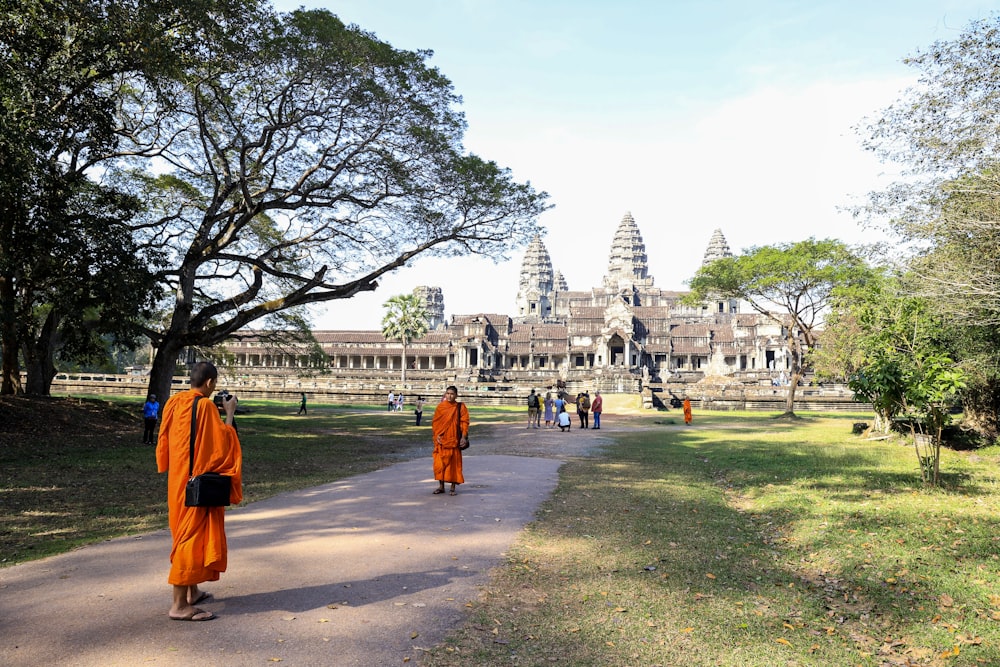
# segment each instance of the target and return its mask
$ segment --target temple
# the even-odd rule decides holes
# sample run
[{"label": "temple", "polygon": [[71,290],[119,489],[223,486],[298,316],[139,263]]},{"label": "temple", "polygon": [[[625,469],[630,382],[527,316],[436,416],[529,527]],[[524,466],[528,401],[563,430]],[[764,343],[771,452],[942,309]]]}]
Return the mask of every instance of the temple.
[{"label": "temple", "polygon": [[[636,391],[645,384],[672,381],[695,382],[707,376],[734,376],[762,382],[787,369],[789,362],[781,320],[755,313],[742,313],[736,300],[720,300],[696,307],[681,303],[685,292],[659,289],[649,273],[645,243],[633,215],[626,213],[613,234],[606,272],[598,285],[581,291],[571,290],[562,274],[554,267],[542,239],[536,235],[525,251],[517,287],[516,314],[476,313],[444,317],[444,295],[439,287],[418,287],[413,291],[424,298],[430,315],[428,333],[403,349],[399,341],[387,340],[380,331],[314,331],[314,336],[323,354],[318,357],[306,350],[280,349],[249,332],[236,336],[226,344],[226,357],[236,373],[308,374],[322,371],[359,381],[398,377],[405,362],[408,378],[417,385],[445,380],[472,384],[498,382],[514,385],[579,384],[609,391]],[[706,263],[733,255],[721,230],[716,229],[709,240],[702,262]]]}]

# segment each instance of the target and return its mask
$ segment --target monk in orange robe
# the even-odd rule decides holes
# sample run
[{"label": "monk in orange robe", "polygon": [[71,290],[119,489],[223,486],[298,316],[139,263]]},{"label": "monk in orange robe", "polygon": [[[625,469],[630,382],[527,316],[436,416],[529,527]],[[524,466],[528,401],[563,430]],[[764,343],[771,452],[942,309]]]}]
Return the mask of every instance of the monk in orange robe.
[{"label": "monk in orange robe", "polygon": [[[242,455],[240,442],[233,424],[237,401],[234,395],[222,403],[227,416],[224,424],[220,418],[218,410],[210,398],[216,387],[218,371],[210,362],[199,362],[191,371],[191,389],[172,396],[165,404],[156,453],[158,472],[168,472],[168,495],[169,523],[172,537],[171,566],[167,582],[173,586],[173,602],[168,616],[175,620],[203,621],[215,618],[214,613],[194,607],[197,603],[209,599],[211,594],[199,590],[198,583],[216,581],[227,566],[227,546],[224,528],[224,507],[186,507],[185,502],[185,488],[190,476],[214,471],[232,477],[230,501],[234,505],[242,501]],[[197,404],[195,451],[193,466],[190,470],[189,450],[192,410],[196,395],[203,398]]]},{"label": "monk in orange robe", "polygon": [[433,460],[434,477],[440,484],[433,494],[444,494],[446,481],[450,483],[450,495],[457,495],[456,484],[464,483],[461,446],[468,443],[469,418],[468,409],[464,404],[457,401],[458,391],[455,386],[449,386],[441,403],[436,407],[432,421],[432,429],[434,441]]},{"label": "monk in orange robe", "polygon": [[685,424],[688,425],[692,422],[692,408],[690,399],[686,398],[683,401],[683,413]]}]

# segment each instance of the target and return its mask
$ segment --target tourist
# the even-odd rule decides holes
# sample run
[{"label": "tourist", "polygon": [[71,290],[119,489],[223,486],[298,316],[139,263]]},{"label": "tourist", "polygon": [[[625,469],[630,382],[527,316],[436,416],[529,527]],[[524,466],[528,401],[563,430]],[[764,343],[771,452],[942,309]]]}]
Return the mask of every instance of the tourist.
[{"label": "tourist", "polygon": [[394,392],[390,390],[387,399],[388,407],[388,411],[393,412],[395,409],[395,404],[396,404]]},{"label": "tourist", "polygon": [[147,445],[151,445],[155,444],[155,431],[160,407],[155,394],[149,394],[146,401],[143,406],[144,429],[143,436],[143,444]]},{"label": "tourist", "polygon": [[562,403],[558,415],[558,424],[561,432],[565,432],[566,430],[571,429],[571,418],[565,407],[565,402]]},{"label": "tourist", "polygon": [[404,406],[404,396],[401,391],[396,398],[395,411],[402,411]]},{"label": "tourist", "polygon": [[299,410],[297,414],[301,415],[302,414],[307,414],[307,399],[306,394],[302,391],[300,401]]},{"label": "tourist", "polygon": [[547,391],[544,400],[544,419],[546,428],[553,428],[553,419],[554,415],[553,408],[553,401],[551,391]]},{"label": "tourist", "polygon": [[[224,525],[225,507],[188,507],[185,502],[187,481],[192,477],[208,472],[214,472],[231,477],[230,503],[242,502],[242,459],[241,446],[234,425],[234,416],[238,402],[234,395],[223,401],[225,424],[219,417],[218,411],[210,401],[198,401],[215,393],[218,375],[216,367],[209,362],[199,362],[193,367],[190,377],[191,389],[174,395],[165,404],[156,455],[158,472],[168,472],[167,491],[169,524],[172,538],[168,583],[173,586],[173,600],[168,615],[170,619],[184,621],[206,621],[216,617],[212,612],[199,609],[195,605],[211,598],[211,594],[200,590],[198,585],[207,581],[217,581],[227,565],[227,546]],[[194,452],[193,467],[190,458],[193,419],[195,415]]]},{"label": "tourist", "polygon": [[577,413],[579,418],[580,424],[579,428],[587,429],[589,425],[589,416],[590,402],[589,393],[583,392],[578,394],[576,403],[577,407]]},{"label": "tourist", "polygon": [[434,448],[433,453],[433,470],[435,479],[439,482],[439,487],[432,492],[436,494],[444,494],[446,482],[450,483],[450,495],[457,495],[456,484],[464,483],[461,447],[468,443],[469,415],[467,407],[462,403],[457,401],[458,391],[454,385],[448,387],[441,403],[436,407],[432,420],[432,428]]},{"label": "tourist", "polygon": [[691,402],[688,397],[684,397],[682,404],[683,408],[684,421],[686,425],[690,425],[692,420],[692,411]]},{"label": "tourist", "polygon": [[414,413],[415,411],[415,425],[420,426],[421,424],[423,408],[424,404],[424,400],[421,395],[418,395],[417,400],[416,398]]},{"label": "tourist", "polygon": [[539,414],[539,398],[534,389],[531,389],[529,396],[527,399],[528,411],[528,423],[527,428],[538,428]]},{"label": "tourist", "polygon": [[603,407],[603,400],[599,391],[595,391],[595,396],[591,405],[591,411],[593,415],[593,422],[594,424],[592,428],[595,430],[600,429],[600,424]]}]

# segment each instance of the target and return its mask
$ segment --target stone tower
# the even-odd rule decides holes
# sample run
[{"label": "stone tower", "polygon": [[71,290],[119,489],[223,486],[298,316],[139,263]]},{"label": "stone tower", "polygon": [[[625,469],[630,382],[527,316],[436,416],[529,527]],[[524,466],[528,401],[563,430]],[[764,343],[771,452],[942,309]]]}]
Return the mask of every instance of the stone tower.
[{"label": "stone tower", "polygon": [[710,240],[704,255],[702,264],[706,265],[717,259],[732,257],[733,255],[721,229],[715,229]]},{"label": "stone tower", "polygon": [[442,288],[438,287],[423,286],[419,286],[413,289],[413,294],[423,299],[428,313],[428,328],[432,330],[439,328],[444,322],[444,304]]},{"label": "stone tower", "polygon": [[569,291],[568,283],[561,272],[562,271],[556,270],[554,274],[553,283],[553,289],[557,292],[565,292]]},{"label": "stone tower", "polygon": [[616,291],[630,290],[635,287],[653,287],[653,277],[648,275],[648,267],[646,249],[640,232],[631,213],[627,212],[622,219],[613,238],[609,259],[608,272],[604,279],[605,288]]},{"label": "stone tower", "polygon": [[[718,259],[733,257],[733,255],[721,229],[715,229],[710,240],[704,255],[702,265],[705,266]],[[713,310],[721,314],[734,314],[740,312],[739,300],[733,299],[724,299],[716,298],[715,305]]]},{"label": "stone tower", "polygon": [[550,257],[539,235],[535,235],[527,248],[521,269],[516,303],[518,310],[518,320],[524,322],[540,322],[551,313],[551,300],[554,276]]}]

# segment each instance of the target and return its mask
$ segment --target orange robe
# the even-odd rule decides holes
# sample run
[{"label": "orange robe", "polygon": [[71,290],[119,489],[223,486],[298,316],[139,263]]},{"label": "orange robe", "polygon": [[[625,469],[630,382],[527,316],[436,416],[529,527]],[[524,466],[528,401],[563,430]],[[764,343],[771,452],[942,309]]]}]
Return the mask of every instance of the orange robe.
[{"label": "orange robe", "polygon": [[464,483],[462,457],[456,425],[456,411],[460,411],[458,419],[462,435],[467,437],[469,426],[469,416],[468,409],[461,402],[451,403],[443,400],[436,408],[432,420],[432,429],[434,441],[433,462],[434,478],[439,481],[459,484]]},{"label": "orange robe", "polygon": [[691,403],[689,399],[685,399],[683,402],[683,410],[684,420],[686,424],[690,424],[692,420],[692,410]]},{"label": "orange robe", "polygon": [[[227,547],[224,526],[225,507],[185,507],[185,489],[189,476],[189,448],[192,407],[197,390],[187,390],[170,397],[164,408],[156,453],[158,472],[168,472],[168,494],[169,523],[173,541],[170,556],[171,566],[168,583],[172,585],[189,586],[208,581],[216,581],[227,566]],[[242,502],[242,457],[241,446],[235,428],[224,423],[211,399],[205,396],[198,404],[196,445],[192,474],[197,475],[207,472],[215,472],[232,477],[231,504]]]}]

